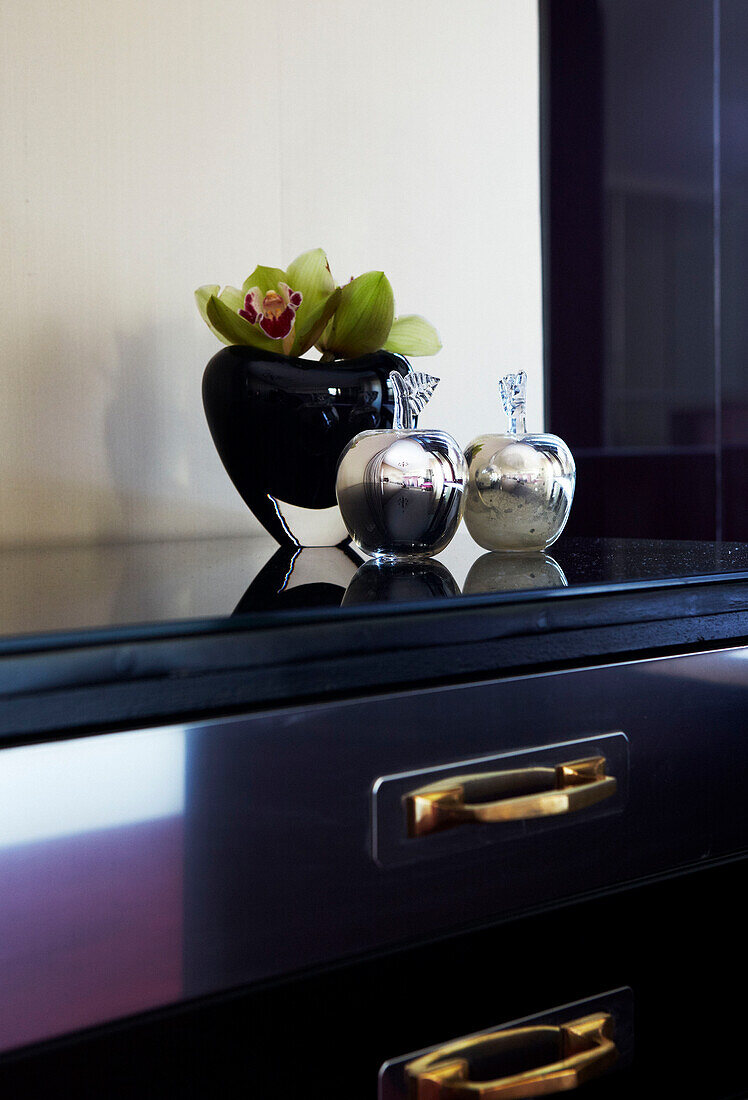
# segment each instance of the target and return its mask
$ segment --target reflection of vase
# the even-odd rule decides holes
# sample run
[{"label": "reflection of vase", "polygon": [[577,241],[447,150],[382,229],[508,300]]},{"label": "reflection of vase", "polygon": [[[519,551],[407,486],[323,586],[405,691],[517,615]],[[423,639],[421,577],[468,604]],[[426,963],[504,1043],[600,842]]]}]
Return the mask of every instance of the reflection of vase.
[{"label": "reflection of vase", "polygon": [[363,603],[392,603],[445,598],[459,595],[459,589],[450,572],[440,562],[425,560],[391,563],[371,559],[360,567],[347,588],[342,604],[346,606]]},{"label": "reflection of vase", "polygon": [[305,547],[281,546],[271,557],[252,581],[233,612],[237,615],[260,611],[340,606],[347,587],[363,559],[350,547]]},{"label": "reflection of vase", "polygon": [[327,363],[288,357],[244,346],[223,347],[208,363],[203,378],[203,401],[210,431],[222,462],[241,496],[268,532],[282,544],[323,546],[336,545],[348,538],[336,504],[335,479],[338,457],[353,437],[363,431],[390,427],[394,400],[388,374],[393,370],[406,375],[410,368],[403,357],[382,351],[352,359]]},{"label": "reflection of vase", "polygon": [[559,564],[549,555],[540,552],[521,554],[515,553],[489,552],[475,560],[466,578],[463,591],[465,594],[542,589],[567,586],[568,582]]}]

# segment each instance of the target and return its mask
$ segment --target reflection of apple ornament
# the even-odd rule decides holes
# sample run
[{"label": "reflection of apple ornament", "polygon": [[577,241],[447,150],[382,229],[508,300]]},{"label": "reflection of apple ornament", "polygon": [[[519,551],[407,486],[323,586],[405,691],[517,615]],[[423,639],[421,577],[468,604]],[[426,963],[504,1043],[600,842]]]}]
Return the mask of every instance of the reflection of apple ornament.
[{"label": "reflection of apple ornament", "polygon": [[341,606],[368,603],[400,603],[414,601],[427,601],[452,597],[459,595],[459,589],[450,572],[439,562],[426,559],[387,561],[380,557],[367,561],[359,567],[347,588]]},{"label": "reflection of apple ornament", "polygon": [[416,429],[416,419],[435,389],[438,379],[419,372],[403,376],[394,371],[390,376],[395,396],[393,429],[367,431],[356,436],[343,452],[338,467],[336,491],[343,520],[352,538],[366,554],[382,557],[416,557],[433,555],[444,549],[455,533],[463,511],[467,476],[465,460],[455,440],[444,431]]},{"label": "reflection of apple ornament", "polygon": [[559,564],[548,554],[536,552],[506,554],[498,552],[491,552],[484,554],[474,561],[464,582],[464,594],[470,594],[545,589],[568,586],[568,581]]},{"label": "reflection of apple ornament", "polygon": [[550,434],[527,434],[525,423],[526,373],[522,372],[501,378],[500,393],[509,422],[505,434],[479,436],[467,447],[465,455],[469,468],[469,484],[465,516],[465,521],[472,538],[485,549],[523,552],[546,549],[559,537],[568,519],[575,486],[575,464],[570,451],[562,439]]}]

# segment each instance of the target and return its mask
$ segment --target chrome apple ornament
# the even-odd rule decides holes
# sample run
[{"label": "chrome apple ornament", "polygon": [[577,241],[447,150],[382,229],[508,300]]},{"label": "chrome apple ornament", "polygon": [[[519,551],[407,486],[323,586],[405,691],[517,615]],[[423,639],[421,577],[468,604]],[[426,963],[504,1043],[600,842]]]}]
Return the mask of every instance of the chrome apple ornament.
[{"label": "chrome apple ornament", "polygon": [[413,372],[405,376],[394,371],[390,374],[395,400],[393,429],[366,431],[356,436],[342,453],[338,467],[336,489],[338,504],[346,527],[353,541],[367,554],[382,558],[408,558],[434,555],[444,549],[454,535],[463,512],[467,482],[467,465],[456,441],[445,432],[437,430],[419,430],[416,426],[417,417],[431,396],[439,380],[423,373]]},{"label": "chrome apple ornament", "polygon": [[501,397],[508,419],[507,431],[503,434],[479,436],[466,447],[465,455],[469,469],[469,483],[464,520],[472,537],[484,549],[519,552],[544,550],[558,539],[568,519],[574,492],[576,474],[574,460],[566,444],[556,435],[527,433],[525,423],[526,373],[506,375],[500,382]]}]

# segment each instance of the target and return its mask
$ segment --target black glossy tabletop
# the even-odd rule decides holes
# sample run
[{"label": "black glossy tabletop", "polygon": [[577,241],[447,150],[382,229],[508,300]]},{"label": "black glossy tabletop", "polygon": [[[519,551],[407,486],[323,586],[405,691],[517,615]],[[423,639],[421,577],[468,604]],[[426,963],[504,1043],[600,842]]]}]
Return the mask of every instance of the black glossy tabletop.
[{"label": "black glossy tabletop", "polygon": [[0,649],[7,651],[49,633],[81,639],[104,630],[109,637],[162,635],[165,628],[183,624],[186,630],[251,629],[255,626],[359,615],[452,601],[519,603],[594,591],[600,593],[748,578],[748,544],[620,539],[561,538],[546,554],[487,554],[472,542],[463,526],[450,546],[436,559],[385,566],[366,560],[353,548],[280,548],[266,535],[228,538],[7,550],[0,552]]}]

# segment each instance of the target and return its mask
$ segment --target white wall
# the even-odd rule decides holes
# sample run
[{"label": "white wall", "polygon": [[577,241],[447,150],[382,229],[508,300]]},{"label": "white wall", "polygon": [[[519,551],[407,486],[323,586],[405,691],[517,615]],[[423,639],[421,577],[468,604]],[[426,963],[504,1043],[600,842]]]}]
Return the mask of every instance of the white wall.
[{"label": "white wall", "polygon": [[283,266],[305,248],[324,246],[339,282],[368,269],[384,269],[394,286],[399,312],[421,312],[438,326],[445,347],[437,358],[419,362],[443,378],[426,419],[452,431],[461,442],[503,420],[495,400],[498,374],[522,367],[530,372],[534,427],[541,424],[541,339],[536,0],[222,0],[116,0],[26,0],[0,7],[0,266],[5,281],[0,335],[0,544],[144,538],[247,532],[257,527],[222,470],[204,422],[200,396],[201,369],[218,346],[195,312],[191,292],[202,282],[240,283],[257,262]]}]

